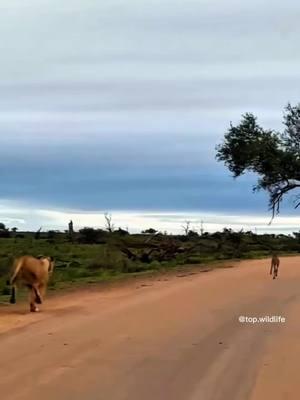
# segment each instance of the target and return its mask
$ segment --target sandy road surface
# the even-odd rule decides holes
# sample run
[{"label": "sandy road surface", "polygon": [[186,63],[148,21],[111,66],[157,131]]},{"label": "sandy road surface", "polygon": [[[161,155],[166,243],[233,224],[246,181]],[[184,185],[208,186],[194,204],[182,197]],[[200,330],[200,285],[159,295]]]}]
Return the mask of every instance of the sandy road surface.
[{"label": "sandy road surface", "polygon": [[[282,262],[279,279],[274,281],[268,276],[269,261],[242,262],[237,268],[216,270],[189,276],[154,279],[146,286],[136,283],[111,290],[73,293],[48,300],[41,314],[24,314],[24,305],[0,307],[0,396],[6,400],[80,400],[148,400],[152,399],[175,400],[231,400],[300,399],[299,365],[300,361],[300,258],[284,258]],[[239,315],[250,316],[280,315],[286,318],[286,323],[242,324],[238,322]]]}]

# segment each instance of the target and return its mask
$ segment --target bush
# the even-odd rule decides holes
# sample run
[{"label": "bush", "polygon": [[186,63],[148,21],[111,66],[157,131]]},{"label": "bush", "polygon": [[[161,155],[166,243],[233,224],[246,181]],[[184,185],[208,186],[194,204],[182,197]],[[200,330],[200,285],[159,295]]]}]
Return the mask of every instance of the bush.
[{"label": "bush", "polygon": [[97,230],[93,228],[85,227],[87,228],[84,228],[79,231],[80,235],[79,241],[82,243],[89,244],[103,243],[104,242],[103,239],[106,233],[102,230]]},{"label": "bush", "polygon": [[10,288],[7,286],[6,286],[2,288],[1,293],[3,296],[9,296],[10,294]]}]

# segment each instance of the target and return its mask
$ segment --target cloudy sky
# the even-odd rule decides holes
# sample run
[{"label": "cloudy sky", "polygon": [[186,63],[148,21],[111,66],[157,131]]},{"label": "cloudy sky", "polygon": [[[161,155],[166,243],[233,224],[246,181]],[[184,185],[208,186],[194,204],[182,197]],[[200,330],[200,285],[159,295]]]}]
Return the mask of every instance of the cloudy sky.
[{"label": "cloudy sky", "polygon": [[253,195],[251,191],[254,180],[249,176],[235,182],[224,167],[214,161],[215,149],[231,121],[237,122],[244,111],[253,111],[265,127],[281,129],[282,110],[288,101],[295,103],[299,101],[300,73],[300,3],[295,0],[278,1],[274,0],[243,2],[239,0],[72,0],[1,0],[0,5],[0,165],[1,177],[0,218],[10,226],[16,225],[21,228],[63,227],[72,216],[76,225],[103,225],[103,212],[108,211],[113,214],[116,224],[135,230],[153,225],[163,230],[178,231],[184,219],[191,219],[196,228],[203,219],[208,230],[229,226],[265,230],[299,230],[299,214],[288,207],[271,227],[266,226],[270,220],[265,194]]}]

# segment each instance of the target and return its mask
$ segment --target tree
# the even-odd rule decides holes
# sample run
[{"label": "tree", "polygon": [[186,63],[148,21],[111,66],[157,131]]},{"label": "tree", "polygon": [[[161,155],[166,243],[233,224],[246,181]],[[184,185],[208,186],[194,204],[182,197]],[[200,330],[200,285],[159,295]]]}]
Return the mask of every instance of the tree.
[{"label": "tree", "polygon": [[115,228],[113,223],[112,222],[112,215],[108,213],[106,213],[104,214],[105,222],[105,227],[108,232],[111,233],[113,232]]},{"label": "tree", "polygon": [[[279,213],[282,200],[291,192],[300,188],[300,104],[293,106],[289,103],[284,110],[283,124],[284,128],[282,133],[271,130],[267,130],[258,125],[256,117],[250,113],[243,114],[239,124],[235,126],[231,123],[229,129],[225,135],[223,143],[217,146],[217,160],[224,162],[235,178],[240,176],[247,172],[251,172],[258,175],[258,179],[253,191],[263,190],[267,191],[269,195],[269,205],[272,212],[272,217]],[[295,208],[300,207],[300,196],[296,194],[295,201]]]},{"label": "tree", "polygon": [[116,233],[121,236],[125,236],[129,235],[129,234],[128,230],[122,229],[120,226],[118,229],[114,231]]},{"label": "tree", "polygon": [[197,232],[193,230],[189,230],[188,233],[187,237],[188,236],[190,238],[198,238],[199,236],[198,232]]},{"label": "tree", "polygon": [[300,243],[300,232],[293,232],[293,234],[298,243]]},{"label": "tree", "polygon": [[203,236],[204,234],[204,223],[202,220],[201,222],[200,235]]},{"label": "tree", "polygon": [[74,236],[74,227],[73,222],[71,219],[70,222],[68,224],[68,232],[67,230],[69,240],[72,242],[73,242]]},{"label": "tree", "polygon": [[51,241],[54,241],[55,237],[56,239],[57,233],[57,232],[53,230],[49,230],[47,233],[47,239]]},{"label": "tree", "polygon": [[41,226],[38,231],[36,231],[35,235],[35,239],[38,240],[39,240],[41,236],[41,232],[42,228]]},{"label": "tree", "polygon": [[88,227],[86,227],[79,230],[81,241],[85,243],[90,244],[97,243],[99,237],[103,231]]},{"label": "tree", "polygon": [[148,229],[142,231],[141,233],[144,234],[148,234],[155,235],[158,231],[152,228],[148,228]]},{"label": "tree", "polygon": [[8,238],[10,237],[10,233],[8,227],[7,229],[4,223],[0,223],[0,237],[3,238]]},{"label": "tree", "polygon": [[184,225],[182,225],[182,228],[184,232],[185,236],[188,236],[190,230],[190,226],[191,222],[189,221],[185,221]]}]

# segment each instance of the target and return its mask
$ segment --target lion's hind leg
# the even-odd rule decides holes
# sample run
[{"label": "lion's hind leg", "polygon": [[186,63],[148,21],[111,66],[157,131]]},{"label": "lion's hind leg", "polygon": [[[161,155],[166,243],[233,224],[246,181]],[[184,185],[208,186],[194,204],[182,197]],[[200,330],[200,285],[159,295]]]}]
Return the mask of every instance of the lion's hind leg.
[{"label": "lion's hind leg", "polygon": [[274,267],[273,261],[271,262],[270,275],[272,275]]},{"label": "lion's hind leg", "polygon": [[35,302],[38,304],[42,304],[42,296],[39,289],[39,285],[37,284],[33,284],[32,287],[32,289],[35,295]]},{"label": "lion's hind leg", "polygon": [[39,310],[36,304],[41,304],[37,301],[41,299],[40,298],[38,299],[37,297],[36,290],[33,285],[28,285],[29,290],[29,294],[30,310],[32,312],[38,312]]},{"label": "lion's hind leg", "polygon": [[16,286],[14,285],[12,285],[11,290],[10,304],[16,304]]}]

